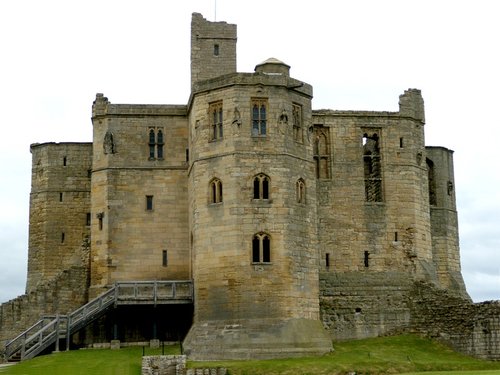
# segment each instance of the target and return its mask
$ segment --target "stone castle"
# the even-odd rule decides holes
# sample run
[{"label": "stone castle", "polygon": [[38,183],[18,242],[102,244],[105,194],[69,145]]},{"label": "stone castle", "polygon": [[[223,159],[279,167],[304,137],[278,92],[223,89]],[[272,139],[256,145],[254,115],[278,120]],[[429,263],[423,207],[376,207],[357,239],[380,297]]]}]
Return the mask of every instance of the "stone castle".
[{"label": "stone castle", "polygon": [[190,281],[193,293],[193,304],[139,305],[116,306],[71,335],[71,345],[91,345],[99,342],[183,339],[184,350],[192,359],[237,358],[267,358],[327,353],[332,348],[331,341],[406,332],[418,332],[446,340],[458,350],[484,358],[500,359],[500,307],[497,303],[471,304],[461,275],[452,150],[424,145],[424,105],[420,90],[408,89],[399,98],[399,112],[312,110],[313,86],[289,76],[290,66],[272,57],[256,66],[254,73],[236,72],[236,25],[208,21],[194,12],[192,19],[191,50],[191,94],[187,105],[137,105],[114,104],[98,93],[92,107],[93,142],[33,144],[27,294],[0,307],[1,340],[10,339],[45,314],[65,314],[102,295],[118,282]]}]

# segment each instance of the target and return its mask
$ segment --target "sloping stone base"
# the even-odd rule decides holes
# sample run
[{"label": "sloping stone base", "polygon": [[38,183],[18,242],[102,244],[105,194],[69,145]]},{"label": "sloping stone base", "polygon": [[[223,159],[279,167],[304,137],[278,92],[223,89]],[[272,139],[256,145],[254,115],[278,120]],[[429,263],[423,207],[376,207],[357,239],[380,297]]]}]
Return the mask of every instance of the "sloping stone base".
[{"label": "sloping stone base", "polygon": [[270,319],[254,320],[222,321],[212,321],[198,322],[193,325],[184,342],[184,353],[192,360],[251,359],[264,359],[294,357],[314,355],[321,355],[332,351],[332,342],[330,336],[319,321],[304,319],[292,319],[286,320]]}]

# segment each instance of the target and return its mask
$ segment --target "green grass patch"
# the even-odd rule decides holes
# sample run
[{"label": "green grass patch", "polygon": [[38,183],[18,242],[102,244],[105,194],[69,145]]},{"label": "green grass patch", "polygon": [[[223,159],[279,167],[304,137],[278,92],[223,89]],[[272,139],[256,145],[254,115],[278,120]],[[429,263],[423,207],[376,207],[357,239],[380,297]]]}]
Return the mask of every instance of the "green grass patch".
[{"label": "green grass patch", "polygon": [[[143,351],[143,347],[129,347],[117,350],[105,349],[93,349],[54,353],[49,355],[40,356],[0,370],[0,375],[46,375],[115,375],[140,375]],[[178,346],[165,346],[165,354],[180,354],[180,350]],[[162,348],[157,349],[145,348],[145,355],[162,355]]]},{"label": "green grass patch", "polygon": [[[272,360],[201,362],[188,361],[188,367],[226,367],[231,375],[344,375],[354,371],[359,375],[403,374],[412,375],[428,371],[427,375],[500,375],[500,362],[483,361],[459,354],[439,343],[410,335],[334,343],[335,352],[319,357]],[[141,375],[142,346],[117,350],[83,350],[57,353],[40,357],[0,370],[0,375],[20,374],[29,375],[58,374],[86,375],[91,374]],[[165,354],[179,354],[179,347],[165,347]],[[161,355],[161,349],[146,348],[146,355]]]}]

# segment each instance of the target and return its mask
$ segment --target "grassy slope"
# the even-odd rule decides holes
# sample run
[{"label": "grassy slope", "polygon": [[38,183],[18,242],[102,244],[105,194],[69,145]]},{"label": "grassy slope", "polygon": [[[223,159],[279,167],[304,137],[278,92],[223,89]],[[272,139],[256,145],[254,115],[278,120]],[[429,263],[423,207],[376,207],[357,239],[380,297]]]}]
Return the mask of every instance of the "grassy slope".
[{"label": "grassy slope", "polygon": [[[486,375],[500,375],[500,362],[481,361],[455,353],[445,346],[414,336],[407,335],[403,336],[380,338],[340,343],[335,343],[335,352],[321,357],[262,361],[199,362],[190,362],[189,367],[215,367],[220,366],[227,367],[232,375],[322,375],[345,374],[355,370],[359,374],[395,374],[424,371],[471,370],[473,372],[452,372],[453,375],[477,374]],[[33,359],[1,371],[1,375],[14,374],[38,375],[95,374],[103,375],[120,374],[140,375],[142,348],[128,348],[115,351],[109,350],[86,350],[58,353]],[[146,349],[146,355],[161,354],[161,350]],[[178,348],[170,348],[168,354],[177,354]],[[483,373],[478,370],[496,370]],[[438,373],[443,375],[452,373]]]}]

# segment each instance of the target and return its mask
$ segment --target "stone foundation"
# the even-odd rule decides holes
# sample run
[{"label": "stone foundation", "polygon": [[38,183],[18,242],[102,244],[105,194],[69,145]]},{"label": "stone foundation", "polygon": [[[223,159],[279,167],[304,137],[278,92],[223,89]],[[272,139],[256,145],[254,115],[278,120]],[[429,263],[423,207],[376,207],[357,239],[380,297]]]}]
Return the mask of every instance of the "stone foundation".
[{"label": "stone foundation", "polygon": [[271,319],[267,320],[225,321],[210,321],[194,324],[184,342],[184,351],[191,360],[238,359],[263,359],[293,357],[307,356],[324,354],[332,350],[332,345],[330,337],[319,321],[300,319],[281,320]]}]

